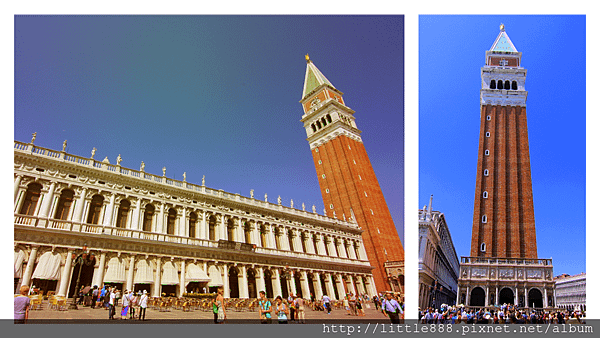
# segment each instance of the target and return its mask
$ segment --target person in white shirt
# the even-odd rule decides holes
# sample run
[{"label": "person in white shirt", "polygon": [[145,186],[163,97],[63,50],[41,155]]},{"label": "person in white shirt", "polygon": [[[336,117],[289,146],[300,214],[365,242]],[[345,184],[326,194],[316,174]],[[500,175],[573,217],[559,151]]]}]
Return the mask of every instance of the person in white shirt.
[{"label": "person in white shirt", "polygon": [[110,290],[109,307],[109,319],[114,319],[115,310],[115,306],[116,298],[115,288],[111,288]]},{"label": "person in white shirt", "polygon": [[327,311],[327,314],[330,314],[331,312],[330,298],[325,294],[324,296],[323,294],[323,304]]},{"label": "person in white shirt", "polygon": [[140,311],[138,319],[141,320],[145,320],[145,316],[146,312],[148,297],[147,292],[148,291],[144,290],[142,295],[139,300]]}]

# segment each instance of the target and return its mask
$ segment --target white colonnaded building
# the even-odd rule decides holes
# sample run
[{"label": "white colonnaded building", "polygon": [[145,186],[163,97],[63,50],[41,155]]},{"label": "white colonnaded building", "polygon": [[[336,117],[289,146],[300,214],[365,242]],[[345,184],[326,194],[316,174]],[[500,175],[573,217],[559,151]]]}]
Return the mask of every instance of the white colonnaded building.
[{"label": "white colonnaded building", "polygon": [[143,161],[139,170],[121,167],[121,157],[112,165],[106,157],[102,162],[94,159],[95,148],[90,159],[80,156],[36,146],[35,135],[30,143],[14,141],[14,269],[15,293],[21,285],[35,286],[44,292],[54,291],[57,295],[72,296],[77,286],[112,285],[121,290],[148,291],[153,298],[163,295],[179,297],[192,292],[213,292],[221,286],[227,298],[256,298],[259,291],[265,290],[269,298],[293,294],[308,298],[313,294],[318,300],[324,293],[333,299],[340,299],[348,292],[376,295],[375,285],[361,236],[362,231],[353,220],[346,221],[317,214],[313,205],[312,211],[283,206],[279,197],[277,204],[255,198],[253,193],[248,197],[206,187],[204,177],[200,185],[167,178],[163,167],[163,176],[145,173]]}]

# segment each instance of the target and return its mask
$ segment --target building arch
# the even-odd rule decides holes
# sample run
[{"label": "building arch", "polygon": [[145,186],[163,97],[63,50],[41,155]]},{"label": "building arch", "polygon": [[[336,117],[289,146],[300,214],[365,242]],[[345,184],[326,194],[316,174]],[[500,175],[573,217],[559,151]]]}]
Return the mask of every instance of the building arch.
[{"label": "building arch", "polygon": [[253,298],[258,298],[258,292],[256,283],[256,279],[257,271],[252,268],[247,268],[247,272],[248,290],[248,297],[252,299]]},{"label": "building arch", "polygon": [[166,233],[169,235],[174,235],[175,233],[175,224],[177,217],[177,212],[175,208],[171,207],[168,212],[167,217],[167,222]]},{"label": "building arch", "polygon": [[528,290],[528,302],[527,306],[531,308],[542,308],[544,305],[542,292],[541,292],[538,288],[534,287]]},{"label": "building arch", "polygon": [[514,293],[511,287],[505,287],[500,290],[499,297],[499,305],[506,304],[514,304]]},{"label": "building arch", "polygon": [[121,228],[126,228],[127,226],[128,217],[131,205],[131,203],[126,199],[124,199],[120,202],[118,210],[117,215],[116,227]]},{"label": "building arch", "polygon": [[189,216],[188,225],[188,237],[192,238],[196,238],[196,230],[198,218],[197,214],[194,212],[190,212]]},{"label": "building arch", "polygon": [[101,214],[104,202],[104,198],[102,195],[96,194],[92,196],[89,206],[87,221],[86,223],[91,224],[99,224]]},{"label": "building arch", "polygon": [[481,307],[485,306],[485,299],[486,295],[484,290],[483,288],[478,286],[479,287],[476,287],[471,291],[470,296],[469,306]]},{"label": "building arch", "polygon": [[66,220],[69,218],[70,212],[74,197],[74,191],[70,189],[63,189],[59,198],[55,213],[54,218],[60,220]]},{"label": "building arch", "polygon": [[42,185],[36,182],[28,183],[23,203],[19,211],[19,214],[33,216],[37,208],[37,205],[41,195]]},{"label": "building arch", "polygon": [[155,211],[155,207],[150,203],[148,203],[145,207],[143,216],[142,225],[142,231],[147,232],[151,232],[152,230],[152,224],[154,216]]},{"label": "building arch", "polygon": [[239,298],[240,294],[239,293],[239,283],[238,278],[240,273],[236,266],[231,266],[228,270],[230,297],[231,298]]}]

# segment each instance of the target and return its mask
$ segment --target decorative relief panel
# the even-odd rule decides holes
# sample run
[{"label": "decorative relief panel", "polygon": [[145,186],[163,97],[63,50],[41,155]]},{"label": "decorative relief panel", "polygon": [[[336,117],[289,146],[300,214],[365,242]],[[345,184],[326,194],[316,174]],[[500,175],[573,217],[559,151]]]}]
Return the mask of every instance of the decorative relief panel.
[{"label": "decorative relief panel", "polygon": [[514,278],[514,270],[512,269],[501,269],[503,268],[499,269],[499,276],[502,278],[507,278],[511,279]]},{"label": "decorative relief panel", "polygon": [[485,268],[473,268],[471,275],[473,277],[486,277],[487,275],[487,269]]},{"label": "decorative relief panel", "polygon": [[536,279],[541,279],[542,277],[542,271],[538,269],[533,269],[535,270],[527,270],[526,275],[529,280],[529,278]]}]

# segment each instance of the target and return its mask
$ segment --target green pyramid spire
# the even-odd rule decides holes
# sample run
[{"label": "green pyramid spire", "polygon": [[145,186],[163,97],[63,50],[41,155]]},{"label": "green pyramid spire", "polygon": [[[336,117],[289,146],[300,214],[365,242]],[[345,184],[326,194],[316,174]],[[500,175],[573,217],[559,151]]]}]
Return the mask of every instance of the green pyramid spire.
[{"label": "green pyramid spire", "polygon": [[319,70],[312,62],[307,55],[306,58],[307,62],[307,66],[306,71],[303,91],[302,98],[304,98],[316,88],[324,84],[326,84],[334,88],[335,88],[331,83]]}]

